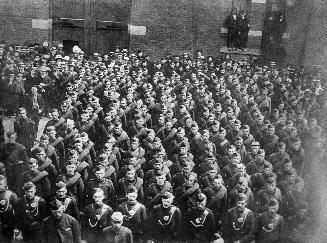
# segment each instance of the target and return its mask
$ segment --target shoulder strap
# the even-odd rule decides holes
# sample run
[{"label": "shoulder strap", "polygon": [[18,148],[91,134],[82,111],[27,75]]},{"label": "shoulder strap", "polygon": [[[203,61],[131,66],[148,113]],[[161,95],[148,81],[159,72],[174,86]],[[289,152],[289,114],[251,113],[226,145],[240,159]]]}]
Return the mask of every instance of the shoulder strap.
[{"label": "shoulder strap", "polygon": [[81,176],[77,171],[72,178],[71,178],[67,181],[66,186],[67,188],[75,184],[81,177]]},{"label": "shoulder strap", "polygon": [[31,180],[31,182],[35,183],[39,181],[41,179],[48,175],[48,172],[46,171],[42,171],[38,174],[40,175],[38,175]]}]

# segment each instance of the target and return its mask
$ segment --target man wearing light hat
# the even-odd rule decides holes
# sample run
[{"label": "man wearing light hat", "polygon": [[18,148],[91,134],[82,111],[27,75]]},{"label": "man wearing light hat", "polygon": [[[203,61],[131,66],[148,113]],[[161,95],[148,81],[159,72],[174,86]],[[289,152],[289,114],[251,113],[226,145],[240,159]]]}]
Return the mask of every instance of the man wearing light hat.
[{"label": "man wearing light hat", "polygon": [[31,182],[25,183],[23,188],[26,194],[21,198],[19,198],[15,206],[15,213],[17,228],[22,231],[23,239],[24,237],[24,242],[29,243],[36,243],[40,242],[40,228],[43,221],[49,214],[47,206],[45,201],[42,197],[36,196],[36,188],[35,184]]},{"label": "man wearing light hat", "polygon": [[124,226],[123,225],[122,227],[124,215],[120,212],[114,212],[111,217],[112,221],[112,226],[106,227],[103,231],[104,236],[104,240],[103,243],[107,242],[118,243],[133,243],[133,236],[131,230]]}]

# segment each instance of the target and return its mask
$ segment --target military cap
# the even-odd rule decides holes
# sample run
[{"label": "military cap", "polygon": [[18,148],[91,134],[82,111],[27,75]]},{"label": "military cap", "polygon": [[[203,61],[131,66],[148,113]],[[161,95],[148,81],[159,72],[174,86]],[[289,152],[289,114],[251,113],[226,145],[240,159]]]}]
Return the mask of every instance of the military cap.
[{"label": "military cap", "polygon": [[49,137],[45,134],[44,134],[40,136],[40,140],[49,140]]},{"label": "military cap", "polygon": [[195,202],[199,202],[200,203],[206,200],[207,200],[207,198],[205,194],[204,193],[200,193],[198,194],[197,194],[195,198]]},{"label": "military cap", "polygon": [[163,196],[162,195],[162,199],[167,199],[174,198],[174,195],[170,192],[165,192]]},{"label": "military cap", "polygon": [[124,168],[126,168],[126,172],[129,171],[135,171],[135,168],[131,165],[129,165]]},{"label": "military cap", "polygon": [[252,141],[251,146],[260,146],[260,143],[257,141]]},{"label": "military cap", "polygon": [[55,182],[55,186],[56,190],[59,190],[63,188],[66,188],[66,183],[62,182],[64,181],[60,181],[56,183]]},{"label": "military cap", "polygon": [[44,154],[45,153],[45,149],[41,147],[38,147],[34,149],[33,152],[35,152],[37,154]]},{"label": "military cap", "polygon": [[105,167],[101,165],[97,165],[99,166],[96,166],[95,171],[94,169],[95,172],[102,171],[104,170],[105,172]]},{"label": "military cap", "polygon": [[103,153],[98,156],[100,157],[98,157],[100,162],[103,161],[107,160],[109,157],[107,154]]},{"label": "military cap", "polygon": [[164,170],[159,170],[155,172],[155,177],[160,177],[167,174],[165,172]]},{"label": "military cap", "polygon": [[236,201],[247,201],[247,196],[243,193],[239,193],[237,196]]},{"label": "military cap", "polygon": [[30,190],[32,188],[36,187],[34,183],[32,182],[27,182],[23,185],[23,189],[26,191]]},{"label": "military cap", "polygon": [[277,200],[274,198],[273,198],[269,201],[268,206],[279,206],[279,204],[278,200]]},{"label": "military cap", "polygon": [[163,163],[163,159],[158,157],[157,159],[156,157],[154,163],[156,164],[160,164],[158,163],[162,164]]},{"label": "military cap", "polygon": [[28,165],[32,165],[36,163],[37,165],[38,163],[38,161],[34,158],[30,158],[27,163]]},{"label": "military cap", "polygon": [[127,188],[126,194],[127,193],[137,193],[137,191],[136,187],[135,187],[131,185]]},{"label": "military cap", "polygon": [[62,205],[56,203],[55,199],[54,201],[50,202],[49,205],[49,209],[52,210],[58,210],[62,208]]},{"label": "military cap", "polygon": [[123,220],[123,214],[120,212],[114,212],[111,217],[112,220],[115,221],[122,222]]}]

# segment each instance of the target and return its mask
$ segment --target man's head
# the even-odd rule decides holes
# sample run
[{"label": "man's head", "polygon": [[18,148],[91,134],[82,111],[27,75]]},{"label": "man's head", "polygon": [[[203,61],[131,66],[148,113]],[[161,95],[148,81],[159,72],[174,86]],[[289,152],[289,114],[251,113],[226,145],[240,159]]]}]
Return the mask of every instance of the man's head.
[{"label": "man's head", "polygon": [[49,204],[49,208],[51,212],[52,217],[53,217],[58,220],[62,218],[63,214],[64,214],[65,208],[63,205],[59,205],[54,201]]},{"label": "man's head", "polygon": [[95,171],[95,175],[97,179],[101,181],[104,177],[105,175],[105,168],[101,165],[100,165],[96,167]]},{"label": "man's head", "polygon": [[127,180],[132,181],[135,179],[136,173],[135,169],[132,165],[128,165],[130,166],[127,166],[126,176]]},{"label": "man's head", "polygon": [[36,156],[37,160],[42,161],[46,158],[46,156],[45,149],[41,147],[37,147],[34,151],[36,154]]},{"label": "man's head", "polygon": [[7,132],[7,136],[9,141],[9,143],[14,143],[16,140],[16,133],[12,131],[8,131],[10,132]]},{"label": "man's head", "polygon": [[26,182],[28,183],[25,183],[23,187],[25,194],[26,198],[31,199],[33,199],[35,196],[36,191],[36,187],[34,183],[30,182]]},{"label": "man's head", "polygon": [[127,199],[128,203],[133,204],[135,204],[137,201],[138,193],[137,189],[133,186],[129,186],[127,189]]},{"label": "man's head", "polygon": [[120,228],[122,226],[123,222],[123,214],[120,212],[114,212],[111,217],[113,226],[116,228]]},{"label": "man's head", "polygon": [[104,191],[100,188],[95,188],[93,194],[93,199],[96,205],[102,205],[103,201],[105,197],[104,195]]},{"label": "man's head", "polygon": [[67,175],[73,176],[75,173],[76,167],[77,169],[77,163],[76,165],[77,161],[76,160],[70,159],[66,164],[66,171]]},{"label": "man's head", "polygon": [[19,117],[24,118],[24,119],[28,117],[27,116],[26,109],[22,107],[20,108],[19,109]]},{"label": "man's head", "polygon": [[206,206],[207,200],[207,198],[205,194],[203,193],[198,193],[200,194],[196,195],[195,200],[197,209],[202,210],[204,210]]},{"label": "man's head", "polygon": [[0,175],[0,192],[3,192],[8,189],[8,186],[6,177],[2,175]]},{"label": "man's head", "polygon": [[44,148],[48,148],[47,147],[49,143],[49,137],[47,135],[43,134],[42,136],[41,134],[40,141],[40,146]]},{"label": "man's head", "polygon": [[243,212],[245,210],[247,203],[247,196],[245,194],[241,193],[239,193],[236,200],[236,207],[239,212]]},{"label": "man's head", "polygon": [[65,198],[67,193],[67,191],[66,184],[64,182],[60,181],[55,184],[56,193],[56,197],[59,198]]},{"label": "man's head", "polygon": [[165,192],[163,196],[162,197],[162,204],[164,208],[169,208],[172,204],[174,199],[174,195],[170,192]]}]

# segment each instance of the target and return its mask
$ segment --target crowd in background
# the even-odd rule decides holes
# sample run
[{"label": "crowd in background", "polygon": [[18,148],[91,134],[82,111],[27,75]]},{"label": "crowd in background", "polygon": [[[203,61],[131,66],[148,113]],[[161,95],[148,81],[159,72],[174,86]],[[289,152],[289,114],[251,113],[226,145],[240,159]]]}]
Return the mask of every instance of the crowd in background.
[{"label": "crowd in background", "polygon": [[[76,45],[71,55],[65,56],[62,45],[50,46],[46,43],[42,45],[22,46],[0,43],[0,105],[5,116],[15,116],[14,131],[5,132],[2,125],[0,157],[0,242],[9,242],[19,235],[26,242],[182,242],[218,242],[223,240],[228,243],[265,242],[305,242],[310,230],[310,186],[307,182],[311,170],[317,170],[317,161],[325,159],[327,98],[323,83],[317,73],[307,73],[304,69],[289,67],[281,68],[271,61],[267,67],[250,60],[234,61],[228,55],[223,57],[204,56],[200,50],[193,56],[188,53],[177,55],[169,54],[154,62],[140,50],[134,53],[118,48],[109,54],[88,56]],[[38,125],[45,115],[48,119],[41,135],[37,136]]]}]

